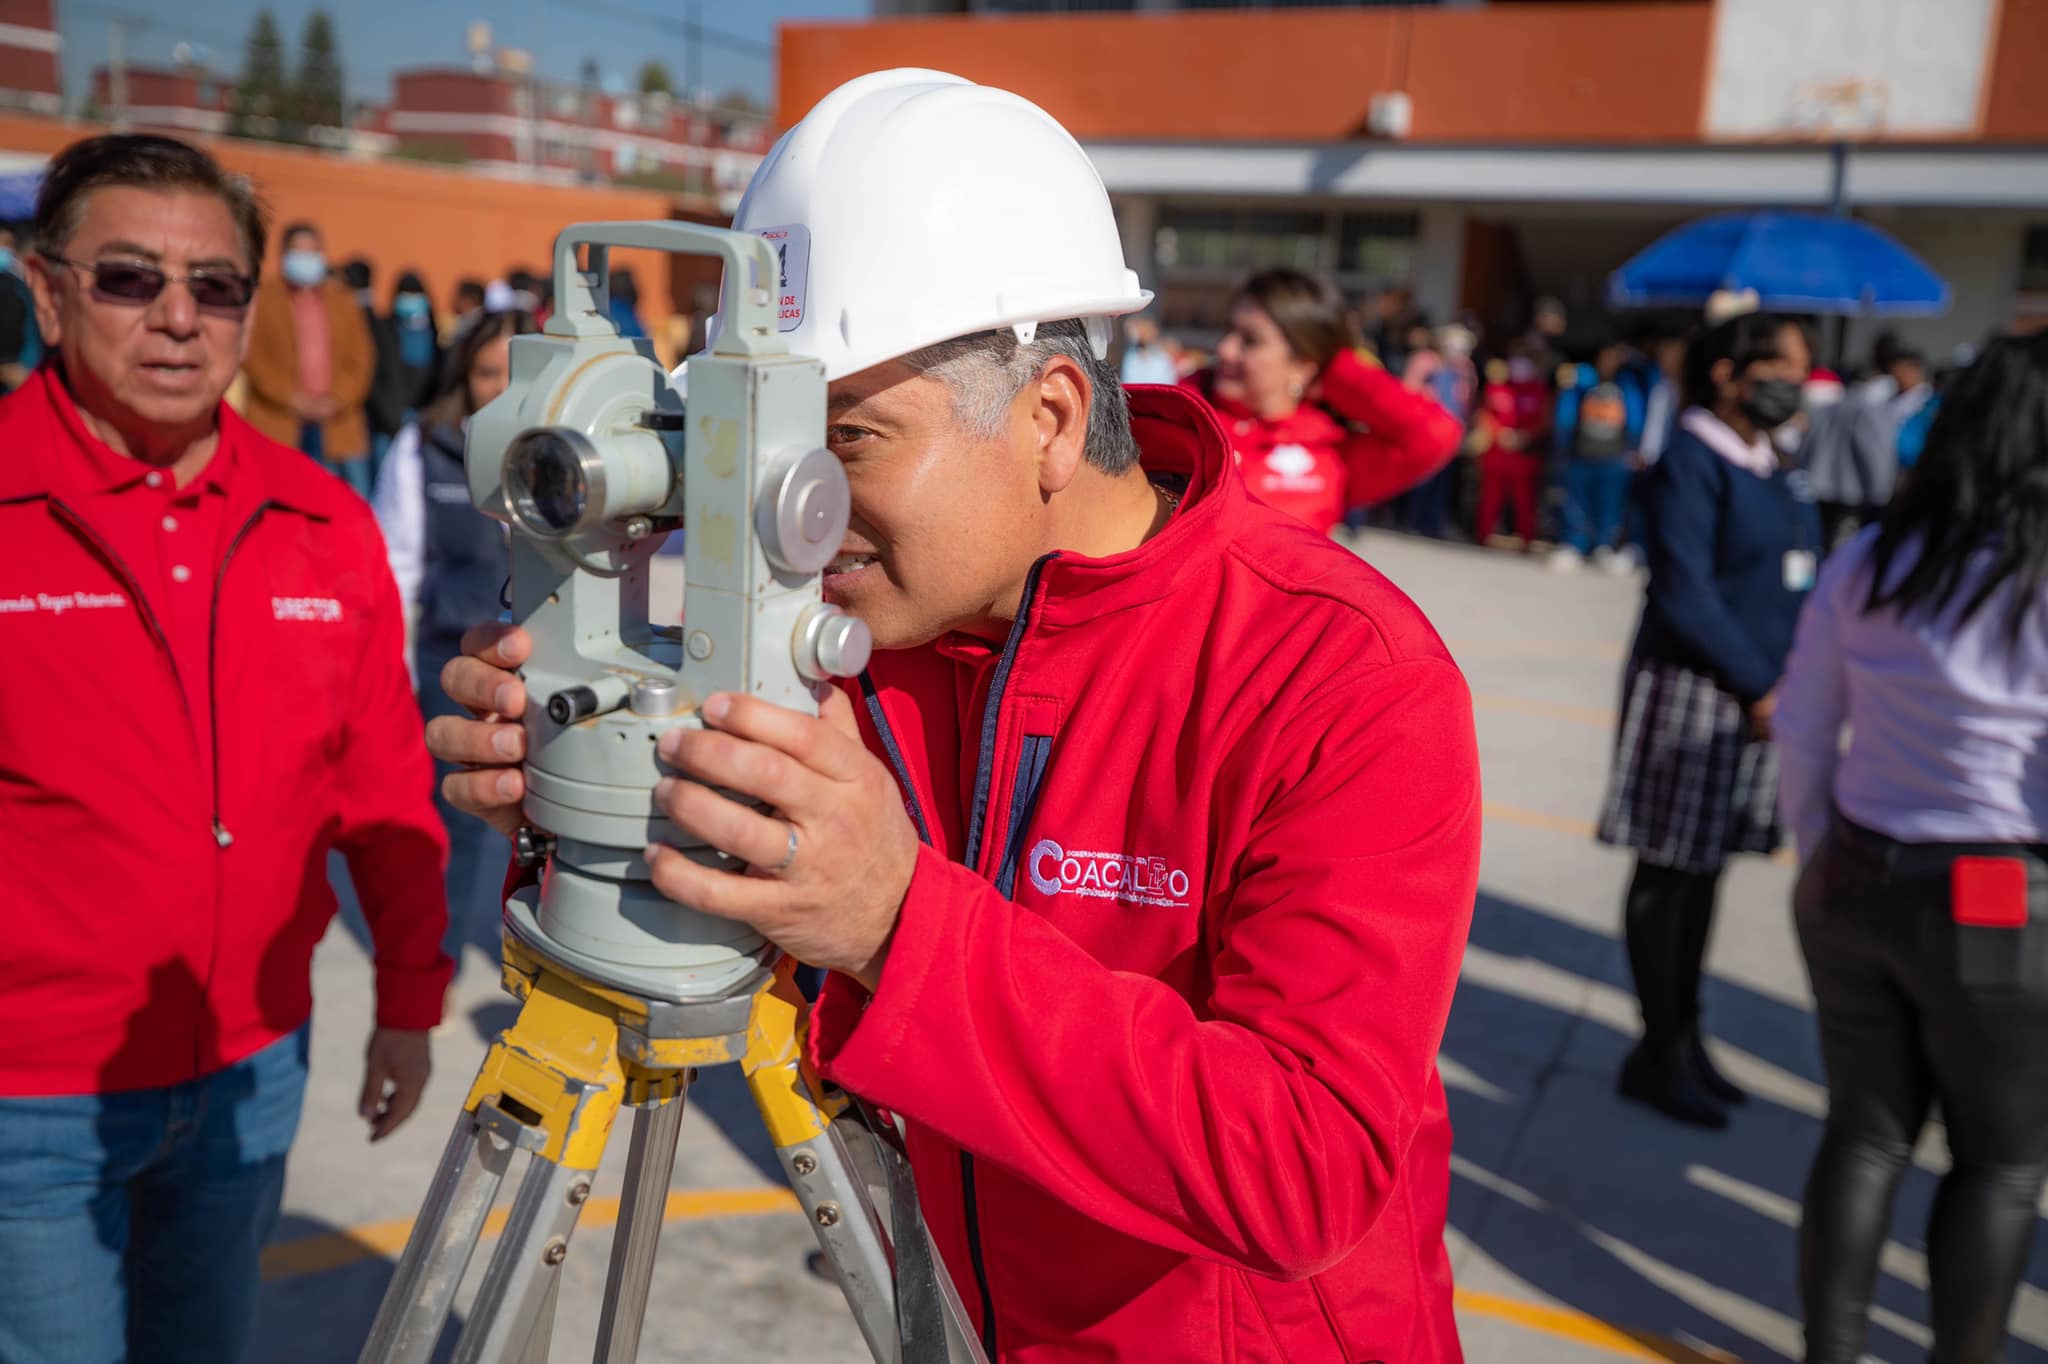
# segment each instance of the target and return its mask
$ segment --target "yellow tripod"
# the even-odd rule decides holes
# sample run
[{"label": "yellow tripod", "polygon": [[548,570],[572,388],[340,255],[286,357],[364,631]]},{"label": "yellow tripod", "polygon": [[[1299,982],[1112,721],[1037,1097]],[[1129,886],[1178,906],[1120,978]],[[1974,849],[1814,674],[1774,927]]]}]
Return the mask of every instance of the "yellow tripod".
[{"label": "yellow tripod", "polygon": [[516,1149],[532,1153],[503,1233],[484,1275],[455,1355],[456,1364],[543,1364],[548,1355],[561,1267],[621,1106],[635,1115],[596,1348],[598,1364],[623,1364],[636,1359],[688,1083],[696,1067],[739,1063],[775,1149],[876,1360],[889,1364],[982,1359],[962,1309],[925,1236],[893,1132],[874,1134],[844,1096],[828,1094],[803,1058],[800,1039],[806,1007],[784,958],[723,999],[679,1004],[613,988],[569,970],[508,930],[503,955],[505,987],[523,1003],[517,1021],[496,1039],[479,1070],[362,1352],[360,1364],[427,1364]]}]

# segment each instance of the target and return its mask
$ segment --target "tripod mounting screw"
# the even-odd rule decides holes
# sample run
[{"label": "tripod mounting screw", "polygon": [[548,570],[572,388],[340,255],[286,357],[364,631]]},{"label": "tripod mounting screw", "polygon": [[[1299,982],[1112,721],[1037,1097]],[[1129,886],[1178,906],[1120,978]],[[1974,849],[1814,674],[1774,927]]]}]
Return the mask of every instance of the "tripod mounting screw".
[{"label": "tripod mounting screw", "polygon": [[808,1176],[816,1172],[818,1163],[815,1156],[808,1152],[799,1152],[794,1157],[792,1163],[794,1171],[798,1176]]},{"label": "tripod mounting screw", "polygon": [[572,1206],[580,1206],[587,1200],[591,1192],[591,1185],[587,1182],[578,1182],[568,1191],[567,1200]]},{"label": "tripod mounting screw", "polygon": [[815,1211],[814,1218],[819,1226],[829,1228],[837,1225],[841,1220],[842,1214],[839,1205],[835,1202],[826,1201],[820,1204]]},{"label": "tripod mounting screw", "polygon": [[558,1266],[565,1261],[567,1253],[567,1246],[565,1241],[559,1237],[550,1241],[545,1248],[542,1256],[544,1263],[550,1266]]}]

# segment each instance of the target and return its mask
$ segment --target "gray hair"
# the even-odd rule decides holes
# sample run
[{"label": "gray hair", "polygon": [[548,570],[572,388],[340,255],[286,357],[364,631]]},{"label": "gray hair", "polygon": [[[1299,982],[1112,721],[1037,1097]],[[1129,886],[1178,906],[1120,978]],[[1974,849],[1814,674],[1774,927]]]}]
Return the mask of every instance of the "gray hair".
[{"label": "gray hair", "polygon": [[1097,359],[1084,321],[1071,319],[1040,324],[1031,343],[1019,343],[1013,330],[1006,327],[947,340],[904,356],[904,362],[917,372],[943,381],[953,392],[955,417],[978,436],[995,437],[1005,429],[1009,405],[1055,356],[1064,356],[1074,361],[1088,377],[1091,390],[1084,449],[1086,462],[1107,473],[1120,475],[1138,466],[1139,452],[1132,430],[1128,403],[1116,369],[1105,359]]}]

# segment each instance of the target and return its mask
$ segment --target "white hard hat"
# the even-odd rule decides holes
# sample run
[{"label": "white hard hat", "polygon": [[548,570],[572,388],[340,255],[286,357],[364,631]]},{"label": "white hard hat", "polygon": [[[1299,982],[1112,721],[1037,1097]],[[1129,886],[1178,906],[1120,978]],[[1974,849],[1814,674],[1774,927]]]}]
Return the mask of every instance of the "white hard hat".
[{"label": "white hard hat", "polygon": [[1152,298],[1125,264],[1115,218],[1101,178],[1077,142],[1050,115],[1019,96],[936,71],[905,68],[864,75],[830,92],[769,151],[746,191],[732,226],[768,238],[781,261],[776,290],[782,337],[793,353],[817,357],[833,380],[947,339],[1011,325],[1027,343],[1038,323],[1086,317],[1098,357],[1107,354],[1111,318],[1141,310]]}]

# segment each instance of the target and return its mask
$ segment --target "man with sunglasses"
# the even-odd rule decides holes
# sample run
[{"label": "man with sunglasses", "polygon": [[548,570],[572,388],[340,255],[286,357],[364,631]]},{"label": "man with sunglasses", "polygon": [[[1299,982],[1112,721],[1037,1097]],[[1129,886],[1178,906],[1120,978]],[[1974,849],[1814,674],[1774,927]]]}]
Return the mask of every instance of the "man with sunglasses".
[{"label": "man with sunglasses", "polygon": [[164,137],[110,135],[75,144],[52,160],[38,200],[30,283],[52,358],[0,407],[0,822],[8,854],[0,1045],[0,1359],[89,1364],[120,1359],[220,1363],[241,1358],[254,1312],[258,1253],[276,1220],[306,1074],[311,954],[336,908],[325,874],[330,847],[344,851],[375,943],[376,1013],[360,1104],[374,1141],[402,1122],[418,1101],[450,966],[442,954],[444,841],[402,655],[398,597],[367,505],[303,456],[254,432],[222,400],[246,352],[265,218],[250,189],[197,149]]}]

